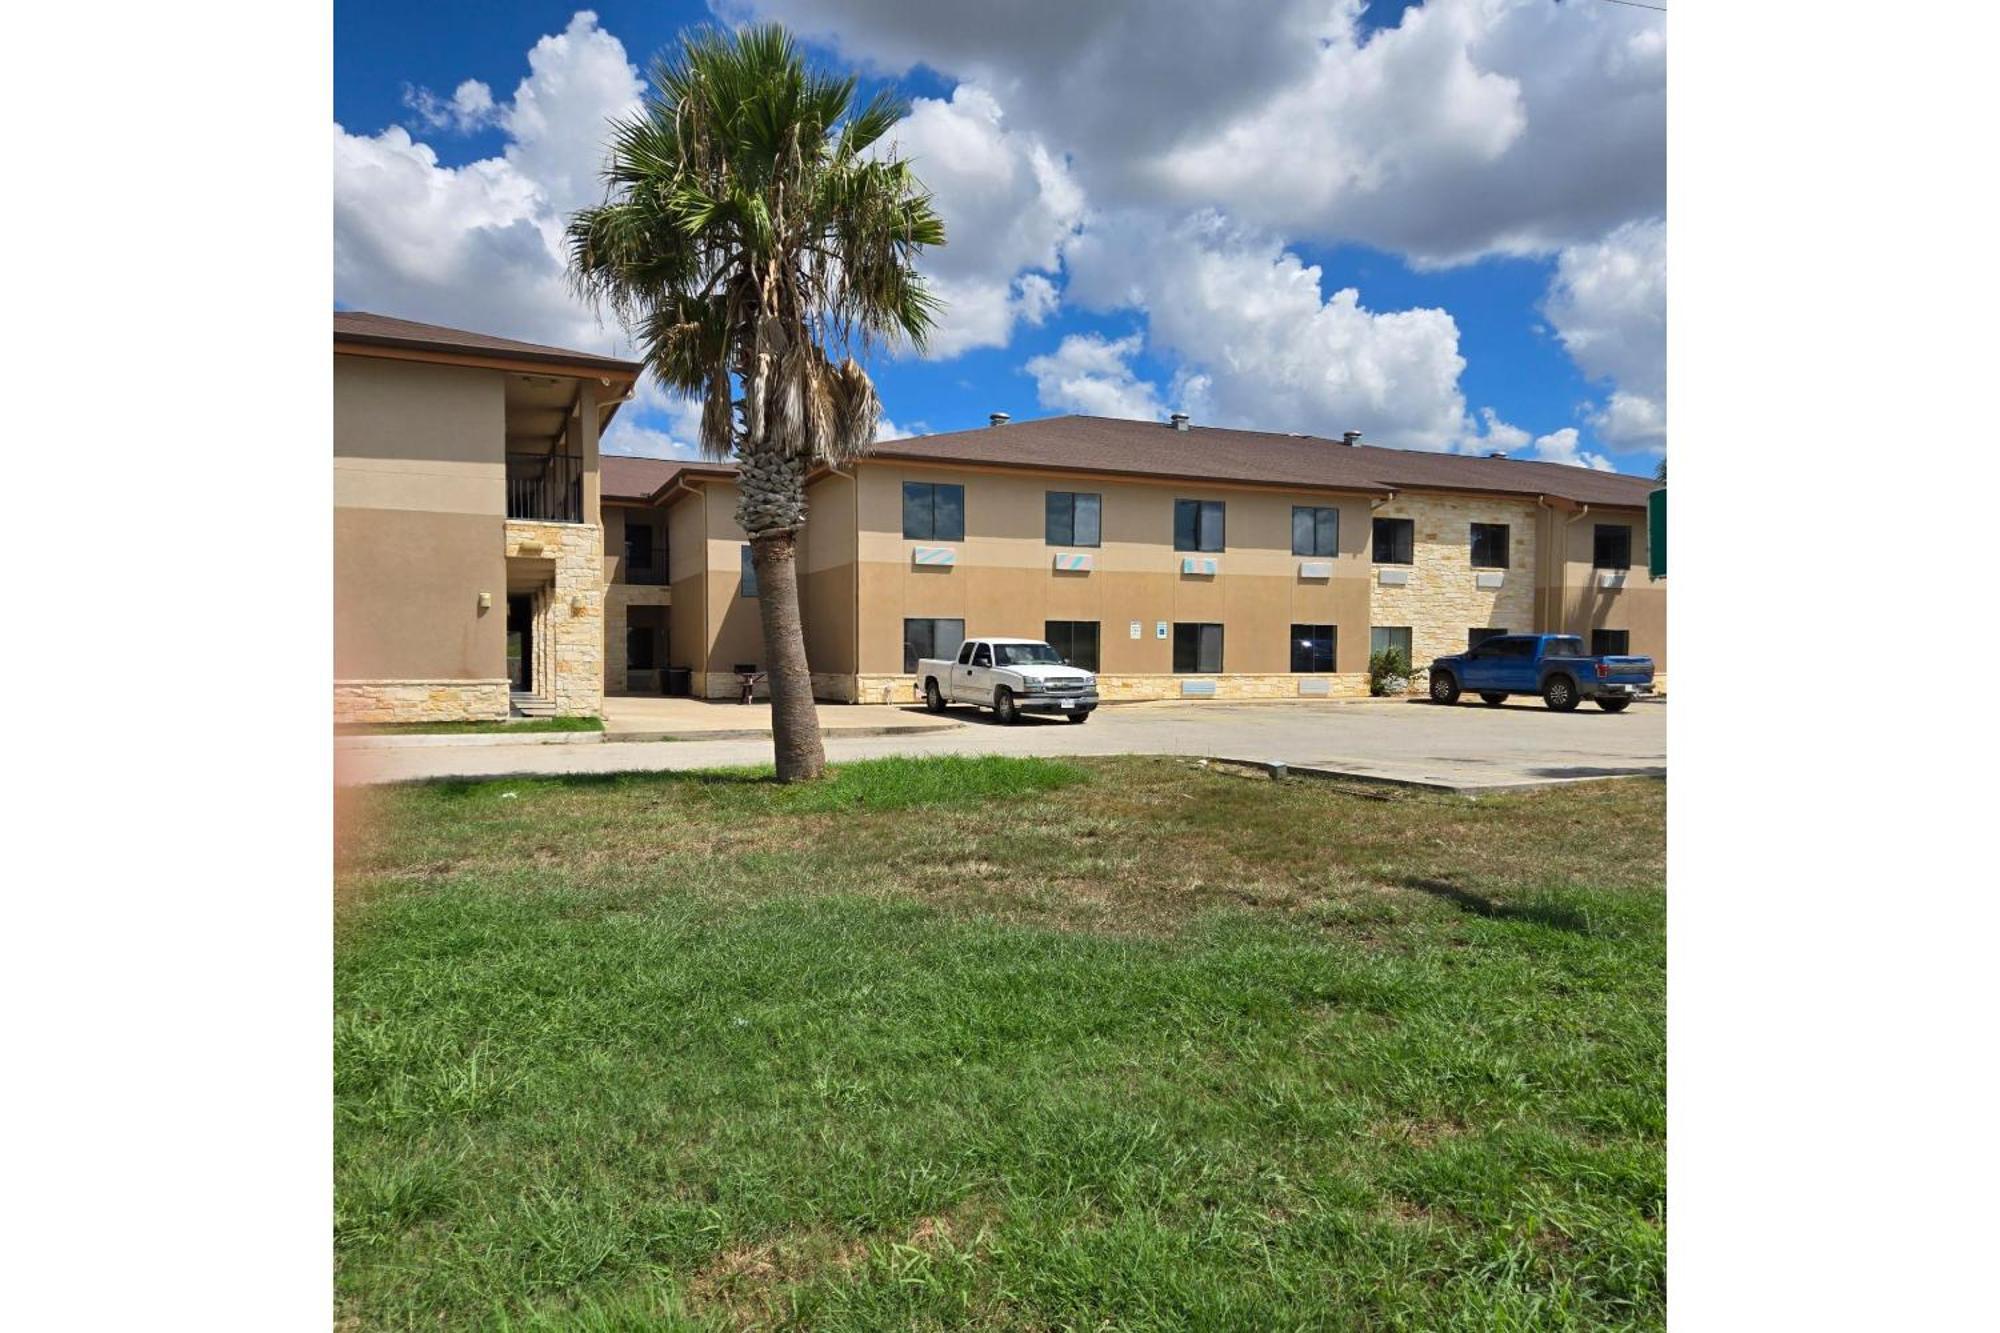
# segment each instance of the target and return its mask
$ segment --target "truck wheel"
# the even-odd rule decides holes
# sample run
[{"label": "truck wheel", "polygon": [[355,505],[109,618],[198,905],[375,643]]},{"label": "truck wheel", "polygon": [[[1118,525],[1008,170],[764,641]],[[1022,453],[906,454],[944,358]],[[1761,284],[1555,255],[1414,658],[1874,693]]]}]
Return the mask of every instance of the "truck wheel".
[{"label": "truck wheel", "polygon": [[1627,698],[1600,697],[1595,701],[1598,707],[1608,713],[1618,713],[1624,711],[1631,701]]},{"label": "truck wheel", "polygon": [[945,711],[946,705],[935,678],[926,679],[924,694],[924,702],[927,711],[934,714],[940,714]]},{"label": "truck wheel", "polygon": [[1429,691],[1432,701],[1439,704],[1450,705],[1455,704],[1460,696],[1460,686],[1455,676],[1447,671],[1433,672]]},{"label": "truck wheel", "polygon": [[1566,712],[1573,711],[1579,703],[1576,685],[1570,677],[1560,674],[1551,677],[1545,682],[1542,693],[1546,705],[1551,711]]},{"label": "truck wheel", "polygon": [[997,689],[995,697],[994,708],[997,718],[1002,724],[1011,726],[1018,721],[1020,714],[1012,691],[1004,686]]},{"label": "truck wheel", "polygon": [[1503,705],[1507,697],[1505,693],[1482,692],[1480,697],[1487,705],[1495,707]]}]

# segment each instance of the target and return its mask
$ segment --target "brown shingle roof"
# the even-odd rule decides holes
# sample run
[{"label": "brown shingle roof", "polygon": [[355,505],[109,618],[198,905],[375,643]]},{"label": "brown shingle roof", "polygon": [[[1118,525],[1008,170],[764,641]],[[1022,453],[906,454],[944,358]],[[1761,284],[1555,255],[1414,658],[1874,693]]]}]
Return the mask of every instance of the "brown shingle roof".
[{"label": "brown shingle roof", "polygon": [[727,475],[736,471],[733,464],[681,459],[666,459],[605,454],[600,458],[601,490],[604,499],[615,500],[646,501],[691,469],[699,475]]},{"label": "brown shingle roof", "polygon": [[488,356],[610,371],[623,376],[636,376],[643,367],[641,363],[370,313],[357,311],[335,311],[333,321],[335,343],[401,347],[413,350]]},{"label": "brown shingle roof", "polygon": [[1193,481],[1216,481],[1382,493],[1406,488],[1550,496],[1588,504],[1642,507],[1654,484],[1650,479],[1553,463],[1344,445],[1318,437],[1194,426],[1183,433],[1157,422],[1082,416],[1064,416],[877,444],[871,457],[1086,472]]}]

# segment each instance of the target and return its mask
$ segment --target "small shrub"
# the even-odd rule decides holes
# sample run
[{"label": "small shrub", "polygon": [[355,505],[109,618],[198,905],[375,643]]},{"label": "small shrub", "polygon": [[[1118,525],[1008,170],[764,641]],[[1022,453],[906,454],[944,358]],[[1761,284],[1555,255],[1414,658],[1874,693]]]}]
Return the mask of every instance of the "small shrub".
[{"label": "small shrub", "polygon": [[1401,648],[1389,647],[1374,652],[1369,661],[1369,682],[1371,695],[1380,696],[1406,693],[1415,674],[1408,655]]}]

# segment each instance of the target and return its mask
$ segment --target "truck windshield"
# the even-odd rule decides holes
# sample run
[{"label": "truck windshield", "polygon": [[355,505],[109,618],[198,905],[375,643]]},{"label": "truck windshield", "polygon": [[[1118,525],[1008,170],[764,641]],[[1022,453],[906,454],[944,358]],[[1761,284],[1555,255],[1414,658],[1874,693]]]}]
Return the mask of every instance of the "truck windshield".
[{"label": "truck windshield", "polygon": [[995,644],[998,665],[1005,667],[1014,667],[1043,664],[1050,665],[1060,664],[1061,658],[1052,647],[1044,643]]},{"label": "truck windshield", "polygon": [[1548,641],[1545,656],[1585,656],[1584,642],[1578,637],[1568,636],[1556,636]]}]

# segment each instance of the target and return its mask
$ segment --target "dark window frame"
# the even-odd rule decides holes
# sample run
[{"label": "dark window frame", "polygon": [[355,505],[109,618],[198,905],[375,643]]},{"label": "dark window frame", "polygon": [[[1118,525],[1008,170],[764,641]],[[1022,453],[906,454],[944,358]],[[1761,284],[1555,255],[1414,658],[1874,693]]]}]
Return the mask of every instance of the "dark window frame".
[{"label": "dark window frame", "polygon": [[[967,642],[964,630],[964,620],[960,617],[905,617],[904,622],[904,673],[914,673],[917,669],[917,662],[922,659],[955,660],[963,656],[962,650]],[[956,625],[959,638],[958,644],[943,652],[938,651],[937,628],[941,625]],[[926,643],[918,643],[913,626],[923,625]]]},{"label": "dark window frame", "polygon": [[[1295,623],[1290,626],[1290,671],[1295,674],[1332,673],[1335,669],[1338,643],[1338,626],[1333,624],[1317,624]],[[1323,652],[1318,645],[1323,638],[1325,645]],[[1302,652],[1307,664],[1301,665]]]},{"label": "dark window frame", "polygon": [[[1631,568],[1633,544],[1632,535],[1633,529],[1631,524],[1595,524],[1593,536],[1593,569],[1613,571],[1627,571]],[[1615,534],[1612,544],[1614,548],[1613,559],[1616,563],[1606,563],[1606,541]],[[1621,540],[1623,545],[1623,556],[1621,561],[1615,554],[1615,547]]]},{"label": "dark window frame", "polygon": [[[1469,557],[1472,567],[1482,569],[1510,569],[1511,525],[1506,523],[1486,523],[1474,522],[1469,525]],[[1497,560],[1494,547],[1497,541]],[[1482,553],[1482,541],[1486,548]]]},{"label": "dark window frame", "polygon": [[[1175,622],[1173,629],[1173,674],[1192,675],[1206,675],[1223,674],[1225,670],[1225,630],[1222,622]],[[1184,631],[1193,631],[1191,653],[1194,665],[1184,666]],[[1213,642],[1213,666],[1203,665],[1209,655],[1205,650]]]},{"label": "dark window frame", "polygon": [[[1372,524],[1372,550],[1373,564],[1409,566],[1414,564],[1414,519],[1376,516]],[[1385,543],[1385,531],[1388,536],[1388,554],[1384,555]],[[1403,554],[1398,558],[1399,549]]]},{"label": "dark window frame", "polygon": [[[1102,633],[1100,621],[1069,621],[1047,620],[1045,624],[1045,640],[1064,660],[1081,669],[1096,672],[1100,669]],[[1088,626],[1089,634],[1089,653],[1085,654],[1078,651],[1080,638],[1078,630]]]},{"label": "dark window frame", "polygon": [[[1174,548],[1176,552],[1217,553],[1226,551],[1226,501],[1176,498],[1174,502]],[[1213,513],[1214,545],[1208,544],[1209,517]],[[1192,515],[1191,536],[1183,536],[1189,525],[1183,515]]]},{"label": "dark window frame", "polygon": [[[963,541],[965,537],[965,507],[964,486],[960,483],[906,481],[902,483],[902,527],[904,540],[933,541]],[[939,527],[938,496],[945,492],[955,493],[956,515],[955,527],[948,522],[942,532]]]},{"label": "dark window frame", "polygon": [[[1100,548],[1102,543],[1102,494],[1091,492],[1047,491],[1045,495],[1045,546]],[[1090,516],[1091,539],[1085,541],[1079,533],[1078,517],[1080,508],[1088,508]]]},{"label": "dark window frame", "polygon": [[[1292,555],[1325,559],[1337,556],[1338,550],[1340,512],[1337,506],[1317,506],[1293,505],[1292,510]],[[1300,517],[1303,513],[1312,515],[1312,535],[1306,544],[1309,549],[1300,549]],[[1330,516],[1330,526],[1324,521]]]}]

